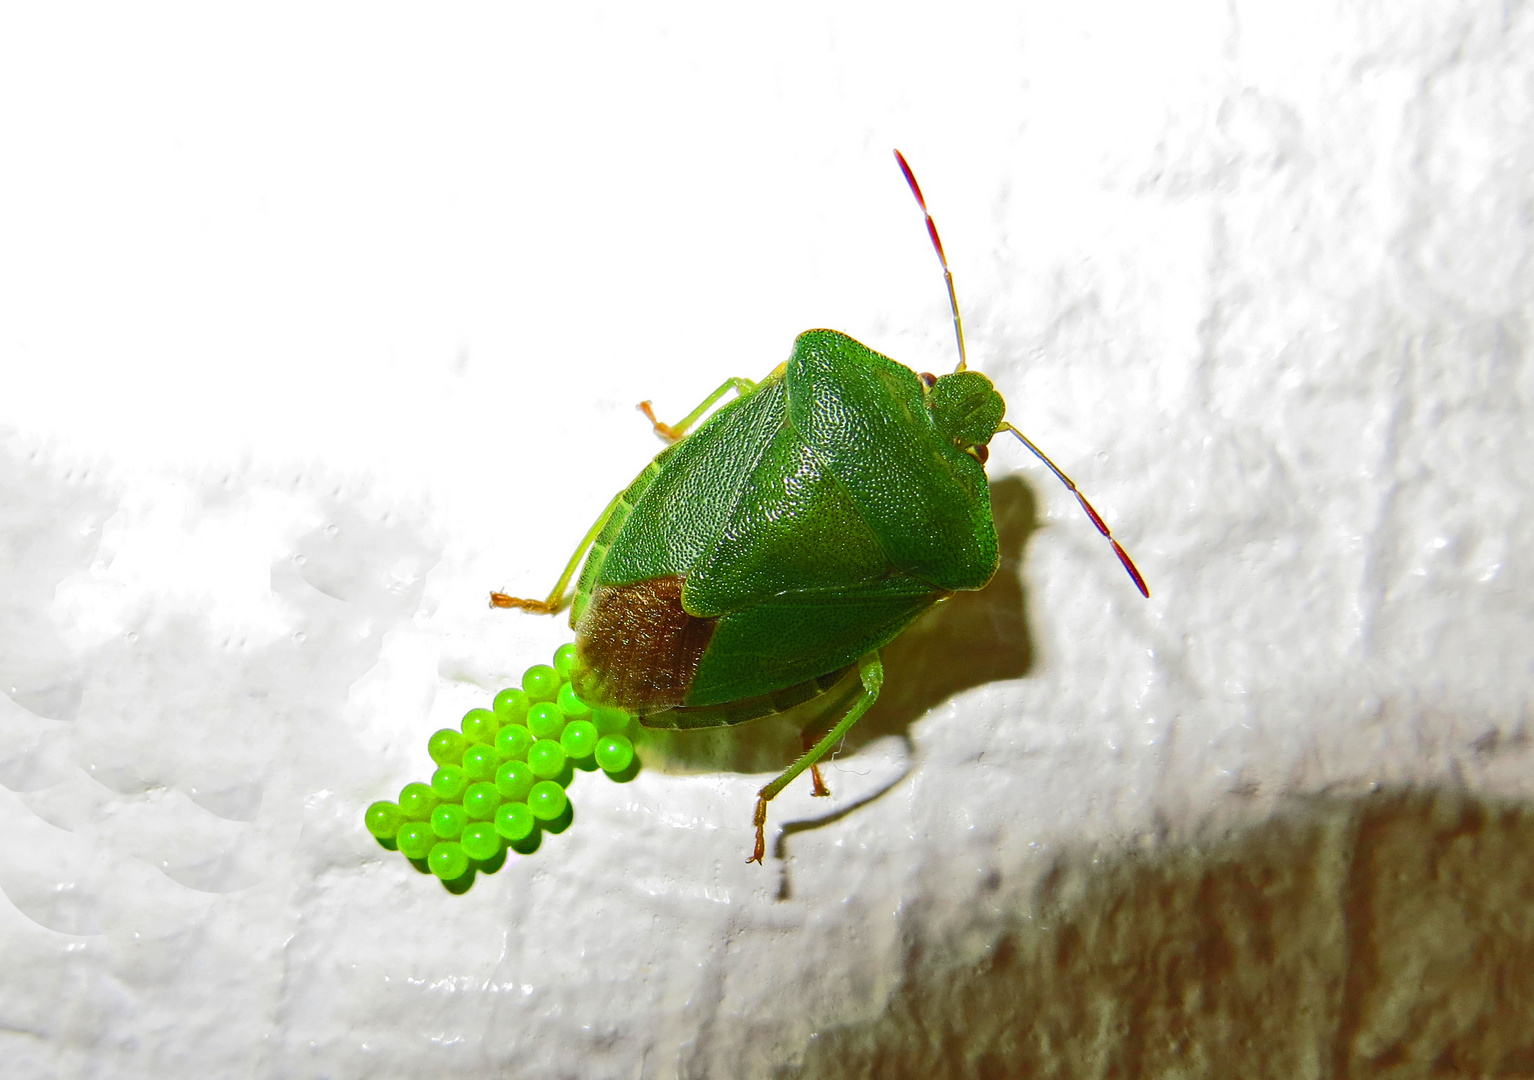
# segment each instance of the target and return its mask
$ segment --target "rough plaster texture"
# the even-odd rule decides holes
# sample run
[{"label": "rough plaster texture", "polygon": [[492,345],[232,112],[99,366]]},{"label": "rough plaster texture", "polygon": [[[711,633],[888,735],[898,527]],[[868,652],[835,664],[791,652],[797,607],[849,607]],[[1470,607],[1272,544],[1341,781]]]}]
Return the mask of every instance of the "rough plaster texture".
[{"label": "rough plaster texture", "polygon": [[[740,11],[674,6],[603,12],[351,9],[8,10],[0,19],[0,683],[0,1073],[22,1077],[335,1076],[1382,1075],[1533,1074],[1528,800],[1534,364],[1534,14],[1519,4],[1215,4]],[[600,505],[658,449],[632,403],[679,415],[726,376],[765,374],[802,328],[831,325],[924,370],[952,364],[942,286],[887,150],[899,144],[917,167],[953,258],[975,363],[994,377],[1019,423],[1083,484],[1139,560],[1155,593],[1142,603],[1070,500],[1034,463],[1000,445],[990,463],[1007,562],[991,589],[943,607],[889,652],[887,696],[828,770],[830,805],[793,789],[775,803],[769,865],[746,866],[751,794],[793,741],[781,727],[657,746],[632,784],[578,777],[572,827],[455,898],[366,837],[361,808],[425,773],[424,738],[567,639],[562,625],[484,609],[487,589],[540,593]]]}]

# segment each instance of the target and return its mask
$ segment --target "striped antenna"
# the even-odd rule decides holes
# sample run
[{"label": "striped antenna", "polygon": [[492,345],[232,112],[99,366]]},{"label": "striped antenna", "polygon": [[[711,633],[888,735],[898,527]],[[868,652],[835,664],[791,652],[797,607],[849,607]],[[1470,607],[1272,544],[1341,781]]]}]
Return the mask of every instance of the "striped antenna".
[{"label": "striped antenna", "polygon": [[[1073,495],[1098,530],[1109,542],[1119,560],[1143,596],[1149,598],[1149,590],[1142,576],[1126,551],[1112,535],[1107,525],[1070,478],[1059,469],[1038,447],[1013,425],[1003,422],[998,429],[1010,431],[1056,476]],[[953,279],[937,229],[913,172],[901,152],[895,148],[894,153],[900,168],[925,217],[927,231],[943,269],[953,315],[955,334],[961,361],[955,371],[967,371],[967,360],[961,321]]]},{"label": "striped antenna", "polygon": [[953,279],[937,229],[913,172],[901,152],[895,148],[894,153],[898,164],[925,218],[926,227],[933,246],[942,266],[953,315],[954,327],[960,360],[956,371],[967,371],[967,360],[960,314]]},{"label": "striped antenna", "polygon": [[1112,535],[1110,529],[1070,478],[1063,473],[1041,450],[1019,430],[1009,423],[1003,422],[998,430],[1007,430],[1014,434],[1034,455],[1038,457],[1075,497],[1098,530],[1111,544],[1115,553],[1143,596],[1149,598],[1148,588],[1142,576],[1126,551]]}]

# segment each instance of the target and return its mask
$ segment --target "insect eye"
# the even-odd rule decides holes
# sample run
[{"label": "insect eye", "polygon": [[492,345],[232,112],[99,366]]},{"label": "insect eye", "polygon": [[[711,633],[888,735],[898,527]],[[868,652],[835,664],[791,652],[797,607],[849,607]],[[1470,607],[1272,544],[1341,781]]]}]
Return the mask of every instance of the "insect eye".
[{"label": "insect eye", "polygon": [[926,387],[930,389],[935,386],[938,380],[936,376],[930,373],[921,373],[919,377]]},{"label": "insect eye", "polygon": [[977,445],[972,448],[974,455],[981,464],[985,464],[988,460],[989,454],[988,445]]}]

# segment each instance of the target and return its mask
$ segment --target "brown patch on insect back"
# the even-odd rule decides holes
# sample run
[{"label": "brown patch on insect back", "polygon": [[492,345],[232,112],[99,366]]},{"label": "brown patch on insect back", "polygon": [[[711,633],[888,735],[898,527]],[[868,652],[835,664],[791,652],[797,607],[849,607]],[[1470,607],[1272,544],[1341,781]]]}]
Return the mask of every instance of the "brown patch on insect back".
[{"label": "brown patch on insect back", "polygon": [[602,586],[596,589],[578,625],[577,640],[579,663],[575,676],[577,691],[584,699],[644,715],[682,705],[718,619],[693,617],[684,610],[681,600],[683,578],[671,575],[623,586]]}]

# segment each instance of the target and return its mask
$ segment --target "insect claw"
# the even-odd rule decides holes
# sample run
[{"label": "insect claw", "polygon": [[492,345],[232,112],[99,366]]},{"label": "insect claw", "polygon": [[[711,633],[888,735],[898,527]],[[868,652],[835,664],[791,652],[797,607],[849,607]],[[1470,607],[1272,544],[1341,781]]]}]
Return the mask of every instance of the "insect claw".
[{"label": "insect claw", "polygon": [[[812,796],[817,797],[829,797],[831,793],[825,782],[818,763],[812,763],[809,767],[813,785]],[[803,752],[807,754],[813,749],[816,740],[812,738],[808,731],[801,731],[801,744]]]},{"label": "insect claw", "polygon": [[753,853],[748,860],[748,865],[753,862],[761,866],[765,853],[765,827],[767,804],[767,798],[759,795],[754,814],[754,822],[756,833]]},{"label": "insect claw", "polygon": [[493,608],[508,609],[521,609],[537,614],[553,614],[558,610],[556,605],[546,600],[534,600],[515,597],[499,592],[491,592],[489,598],[489,606]]},{"label": "insect claw", "polygon": [[828,797],[832,794],[825,783],[820,771],[818,764],[812,764],[810,768],[812,778],[813,786],[812,797]]},{"label": "insect claw", "polygon": [[650,421],[656,433],[668,443],[677,443],[682,437],[681,433],[677,432],[672,426],[659,421],[654,412],[650,401],[646,400],[640,403],[638,407]]}]

